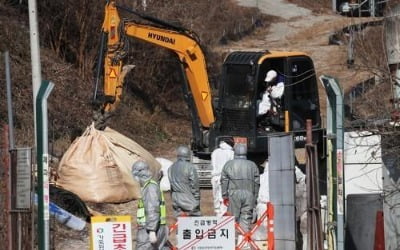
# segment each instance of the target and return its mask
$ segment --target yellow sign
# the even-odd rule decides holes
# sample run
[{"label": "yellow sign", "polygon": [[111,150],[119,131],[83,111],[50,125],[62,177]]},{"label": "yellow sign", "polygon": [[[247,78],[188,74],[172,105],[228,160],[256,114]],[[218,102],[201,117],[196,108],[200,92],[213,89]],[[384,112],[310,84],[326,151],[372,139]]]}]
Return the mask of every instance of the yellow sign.
[{"label": "yellow sign", "polygon": [[208,92],[203,92],[205,91],[201,92],[202,97],[203,101],[204,99],[205,101],[208,96]]},{"label": "yellow sign", "polygon": [[116,73],[114,69],[111,69],[109,76],[111,78],[116,78],[117,77]]},{"label": "yellow sign", "polygon": [[131,216],[114,216],[95,216],[91,217],[91,245],[90,250],[102,250],[123,249],[132,250],[131,220]]}]

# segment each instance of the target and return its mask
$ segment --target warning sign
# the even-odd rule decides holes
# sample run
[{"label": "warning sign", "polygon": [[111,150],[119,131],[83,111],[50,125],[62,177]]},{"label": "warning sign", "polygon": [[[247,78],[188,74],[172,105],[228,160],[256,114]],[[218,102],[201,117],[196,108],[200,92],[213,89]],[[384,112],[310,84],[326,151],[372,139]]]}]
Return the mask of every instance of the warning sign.
[{"label": "warning sign", "polygon": [[177,234],[178,242],[178,250],[193,249],[235,249],[235,235],[234,216],[225,216],[223,217],[178,217],[178,224]]},{"label": "warning sign", "polygon": [[92,216],[91,219],[91,250],[132,250],[131,223],[131,216]]}]

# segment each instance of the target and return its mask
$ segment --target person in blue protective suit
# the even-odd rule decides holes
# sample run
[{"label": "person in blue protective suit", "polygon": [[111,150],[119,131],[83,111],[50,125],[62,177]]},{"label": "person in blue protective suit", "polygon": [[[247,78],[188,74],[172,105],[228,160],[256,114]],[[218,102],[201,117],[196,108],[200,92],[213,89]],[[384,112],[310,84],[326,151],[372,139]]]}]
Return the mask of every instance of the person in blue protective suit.
[{"label": "person in blue protective suit", "polygon": [[138,200],[137,223],[138,228],[136,238],[136,250],[143,250],[170,249],[166,246],[168,235],[168,228],[166,224],[166,208],[163,194],[159,187],[158,183],[152,179],[152,177],[149,166],[145,161],[137,161],[132,168],[132,174],[135,180],[139,182],[141,187],[141,194],[142,198]]}]

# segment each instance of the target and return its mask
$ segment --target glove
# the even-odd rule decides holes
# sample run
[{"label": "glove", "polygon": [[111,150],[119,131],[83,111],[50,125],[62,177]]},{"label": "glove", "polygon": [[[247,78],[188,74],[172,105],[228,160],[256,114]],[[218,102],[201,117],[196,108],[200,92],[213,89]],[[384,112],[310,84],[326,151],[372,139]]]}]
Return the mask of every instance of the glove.
[{"label": "glove", "polygon": [[151,244],[155,244],[157,241],[157,237],[155,232],[154,231],[150,231],[149,236],[149,240]]},{"label": "glove", "polygon": [[229,199],[228,198],[224,198],[223,200],[223,204],[227,207],[229,207]]},{"label": "glove", "polygon": [[253,224],[257,222],[257,213],[256,208],[254,208],[252,214],[252,224]]}]

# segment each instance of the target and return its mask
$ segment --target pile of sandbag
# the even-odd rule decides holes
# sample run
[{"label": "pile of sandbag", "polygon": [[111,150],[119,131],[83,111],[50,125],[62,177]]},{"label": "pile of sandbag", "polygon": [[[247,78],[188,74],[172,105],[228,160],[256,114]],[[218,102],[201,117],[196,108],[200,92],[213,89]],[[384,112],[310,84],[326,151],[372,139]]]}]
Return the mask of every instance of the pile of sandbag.
[{"label": "pile of sandbag", "polygon": [[78,195],[82,200],[91,202],[102,203],[115,203],[124,202],[140,198],[140,185],[133,178],[131,172],[132,165],[139,160],[143,160],[148,163],[155,179],[157,180],[159,176],[161,166],[151,154],[141,146],[132,140],[112,129],[107,127],[104,131],[97,130],[93,124],[86,129],[84,133],[73,142],[61,159],[58,169],[58,178],[57,185]]}]

